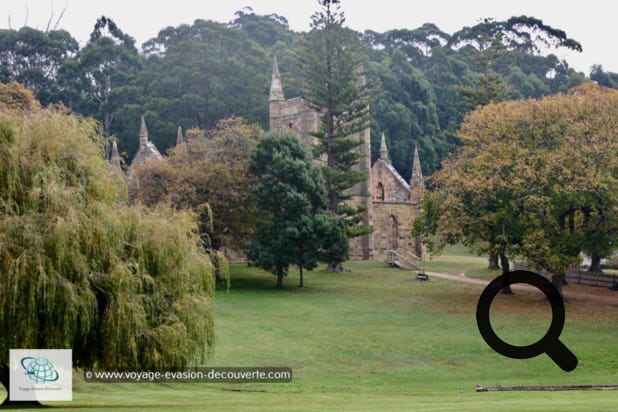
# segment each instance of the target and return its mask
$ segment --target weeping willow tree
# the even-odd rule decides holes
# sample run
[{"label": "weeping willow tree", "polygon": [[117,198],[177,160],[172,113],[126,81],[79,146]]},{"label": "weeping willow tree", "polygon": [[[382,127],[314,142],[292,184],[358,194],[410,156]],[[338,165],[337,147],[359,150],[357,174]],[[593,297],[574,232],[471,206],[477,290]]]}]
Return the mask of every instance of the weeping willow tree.
[{"label": "weeping willow tree", "polygon": [[204,363],[213,345],[213,267],[207,255],[201,253],[195,214],[179,213],[166,206],[151,209],[127,206],[125,179],[105,161],[104,141],[95,122],[59,111],[35,109],[18,111],[0,105],[0,332],[0,382],[8,389],[8,356],[10,348],[73,348],[73,366],[115,370],[176,369]]}]

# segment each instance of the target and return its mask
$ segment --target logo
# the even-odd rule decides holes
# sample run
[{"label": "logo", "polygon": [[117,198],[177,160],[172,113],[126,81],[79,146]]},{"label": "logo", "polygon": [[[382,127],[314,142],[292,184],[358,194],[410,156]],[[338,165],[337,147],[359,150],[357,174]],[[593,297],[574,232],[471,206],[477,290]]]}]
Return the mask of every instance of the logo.
[{"label": "logo", "polygon": [[59,374],[50,360],[45,357],[23,357],[20,362],[22,367],[26,372],[30,380],[31,380],[38,384],[40,383],[53,382],[59,380]]},{"label": "logo", "polygon": [[10,401],[63,401],[72,400],[72,350],[68,349],[9,349],[9,380],[10,384],[9,397]]}]

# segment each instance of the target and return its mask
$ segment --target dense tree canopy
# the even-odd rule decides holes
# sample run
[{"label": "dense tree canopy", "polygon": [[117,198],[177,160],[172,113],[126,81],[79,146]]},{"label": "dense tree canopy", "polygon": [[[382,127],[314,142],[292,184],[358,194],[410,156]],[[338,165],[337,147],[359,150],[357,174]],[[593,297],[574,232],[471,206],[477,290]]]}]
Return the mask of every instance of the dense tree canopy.
[{"label": "dense tree canopy", "polygon": [[196,129],[189,130],[185,141],[170,151],[169,156],[147,162],[135,170],[139,180],[139,188],[137,199],[150,206],[160,203],[170,203],[175,207],[181,209],[191,209],[200,216],[201,230],[204,247],[216,250],[242,248],[254,227],[253,205],[250,190],[256,179],[248,170],[250,154],[257,142],[261,129],[254,125],[249,125],[242,119],[232,117],[219,122],[215,128],[204,131]]},{"label": "dense tree canopy", "polygon": [[265,127],[267,123],[267,95],[270,61],[261,47],[249,38],[245,32],[236,28],[229,28],[222,24],[198,19],[193,24],[163,29],[156,38],[149,40],[144,46],[147,58],[145,66],[137,82],[144,91],[142,108],[149,114],[149,125],[154,136],[165,136],[168,140],[161,141],[163,149],[171,146],[178,126],[185,128],[195,127],[204,129],[214,127],[218,120],[234,115],[240,115],[251,123],[257,123]]},{"label": "dense tree canopy", "polygon": [[261,137],[260,141],[251,156],[250,171],[258,177],[258,183],[251,189],[255,199],[255,212],[258,218],[256,230],[247,249],[247,254],[255,265],[271,272],[277,277],[277,287],[282,287],[284,278],[288,273],[290,265],[297,265],[300,270],[300,282],[299,286],[303,287],[303,269],[311,270],[316,267],[321,258],[342,261],[347,249],[347,240],[344,227],[340,219],[327,209],[327,193],[320,169],[312,160],[310,154],[296,136],[289,134],[280,135],[274,132],[269,132]]},{"label": "dense tree canopy", "polygon": [[101,120],[105,135],[111,135],[117,112],[122,105],[129,103],[134,99],[135,90],[132,86],[133,81],[141,69],[142,59],[137,50],[134,39],[125,33],[109,18],[102,16],[96,22],[88,42],[78,55],[79,68],[84,79],[84,94],[79,111]]},{"label": "dense tree canopy", "polygon": [[151,209],[126,206],[126,187],[123,177],[111,170],[104,154],[104,140],[96,123],[61,111],[34,109],[24,112],[0,108],[0,329],[0,361],[2,384],[8,388],[8,348],[72,348],[74,366],[121,370],[182,368],[191,363],[203,363],[214,341],[212,297],[214,290],[211,264],[208,256],[200,252],[195,217],[189,213],[177,213],[166,207]]},{"label": "dense tree canopy", "polygon": [[35,97],[45,105],[58,101],[61,97],[60,91],[62,87],[62,66],[78,52],[78,43],[68,32],[61,30],[45,32],[28,27],[23,27],[18,30],[10,30],[4,29],[0,30],[0,82],[7,83],[11,81],[17,81],[33,91]]},{"label": "dense tree canopy", "polygon": [[[285,90],[289,98],[303,94],[302,65],[295,51],[310,34],[291,31],[285,17],[274,14],[262,16],[245,7],[228,25],[198,19],[192,24],[163,28],[158,36],[144,43],[140,54],[129,35],[106,16],[95,22],[90,41],[81,48],[67,32],[26,29],[0,31],[0,80],[6,82],[15,80],[27,85],[44,104],[62,102],[74,111],[97,118],[104,126],[105,133],[116,135],[121,152],[131,158],[137,149],[136,125],[143,114],[147,119],[152,139],[162,152],[174,145],[176,128],[211,128],[221,118],[237,115],[266,128],[268,121],[267,89],[272,57],[277,56]],[[392,149],[393,165],[407,178],[409,173],[411,148],[418,144],[423,168],[429,173],[437,169],[441,160],[457,141],[452,138],[468,109],[462,106],[461,86],[469,86],[484,73],[486,66],[476,64],[484,54],[493,54],[491,71],[511,88],[510,98],[537,98],[571,88],[587,79],[555,55],[540,53],[549,46],[579,49],[579,44],[562,31],[532,17],[517,16],[503,21],[484,19],[474,26],[462,28],[451,36],[430,22],[418,28],[402,28],[380,33],[368,31],[363,34],[347,31],[351,36],[362,39],[365,45],[362,58],[374,103],[372,107],[372,142],[375,161],[381,133],[385,133]],[[615,87],[615,73],[604,72],[598,65],[591,73],[591,79],[609,87]],[[499,43],[501,53],[492,53]]]},{"label": "dense tree canopy", "polygon": [[[374,136],[385,134],[390,152],[390,159],[405,179],[409,181],[412,171],[413,148],[417,145],[425,160],[424,171],[429,174],[436,169],[431,165],[437,165],[446,151],[446,147],[439,140],[440,129],[437,98],[432,86],[424,73],[410,63],[403,51],[397,49],[391,56],[387,56],[379,63],[368,64],[368,76],[374,79],[372,104]],[[379,156],[379,146],[374,138],[372,146],[372,160],[376,161]]]},{"label": "dense tree canopy", "polygon": [[595,257],[607,256],[615,244],[618,231],[618,147],[615,140],[618,130],[618,91],[587,84],[560,94],[538,100],[522,100],[490,105],[477,109],[466,117],[459,134],[464,144],[459,154],[445,162],[442,169],[430,180],[435,190],[427,195],[424,216],[417,227],[423,225],[426,233],[437,234],[442,244],[462,241],[484,252],[492,245],[504,259],[508,272],[508,257],[523,257],[534,267],[547,271],[559,280],[578,259],[581,250]]}]

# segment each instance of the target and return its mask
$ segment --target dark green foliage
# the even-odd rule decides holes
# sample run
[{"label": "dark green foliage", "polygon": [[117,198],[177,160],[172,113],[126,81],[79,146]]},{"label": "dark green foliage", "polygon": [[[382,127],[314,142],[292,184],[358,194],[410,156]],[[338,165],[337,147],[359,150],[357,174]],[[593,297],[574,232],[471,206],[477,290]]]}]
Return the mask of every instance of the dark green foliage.
[{"label": "dark green foliage", "polygon": [[421,66],[426,59],[432,55],[434,48],[440,48],[447,43],[450,37],[447,33],[442,32],[437,26],[431,23],[426,23],[421,27],[413,30],[405,29],[401,29],[391,30],[382,34],[370,31],[364,32],[364,41],[374,47],[384,47],[388,54],[392,54],[395,50],[399,50],[406,54],[409,58],[411,63],[416,66]]},{"label": "dark green foliage", "polygon": [[538,98],[550,94],[550,87],[545,83],[534,73],[527,75],[517,66],[513,66],[510,71],[507,79],[508,83],[512,88],[512,97],[517,98]]},{"label": "dark green foliage", "polygon": [[536,54],[544,47],[565,47],[577,51],[582,51],[581,45],[576,41],[567,37],[565,32],[544,24],[541,20],[526,16],[514,16],[505,21],[497,21],[493,19],[484,19],[473,27],[465,27],[451,36],[448,43],[456,48],[462,44],[467,43],[475,44],[476,48],[481,51],[486,49],[485,45],[488,39],[498,39],[503,46],[510,50],[519,50],[531,54]]},{"label": "dark green foliage", "polygon": [[[287,96],[292,97],[302,95],[302,74],[294,52],[300,39],[302,34],[291,30],[285,17],[276,14],[272,14],[264,16],[256,15],[250,7],[245,7],[243,10],[236,12],[236,19],[229,23],[227,27],[237,28],[245,32],[249,38],[259,44],[269,56],[276,56],[280,70],[285,73],[282,79],[283,87]],[[260,102],[262,106],[264,102]]]},{"label": "dark green foliage", "polygon": [[251,240],[247,253],[253,264],[266,270],[277,276],[277,286],[281,287],[290,265],[295,263],[302,270],[315,268],[324,251],[334,260],[342,261],[347,248],[347,240],[341,221],[327,210],[326,191],[320,170],[313,162],[309,154],[296,137],[290,134],[281,135],[271,132],[264,134],[251,156],[250,171],[260,179],[253,189],[258,220],[255,236]]},{"label": "dark green foliage", "polygon": [[506,80],[501,75],[489,70],[486,74],[478,75],[473,75],[469,80],[467,86],[461,86],[459,90],[462,97],[461,106],[468,110],[473,110],[479,106],[483,106],[494,103],[498,103],[507,100],[511,97],[512,91],[511,87],[507,84]]},{"label": "dark green foliage", "polygon": [[78,43],[69,33],[63,30],[45,32],[28,27],[23,27],[18,30],[0,30],[0,82],[7,83],[11,81],[17,81],[33,91],[36,97],[44,105],[59,101],[63,87],[59,79],[61,69],[65,61],[73,57],[78,50]]},{"label": "dark green foliage", "polygon": [[[101,121],[105,135],[110,137],[117,112],[123,105],[133,102],[136,92],[132,84],[142,66],[142,58],[138,53],[134,39],[121,31],[111,19],[102,16],[96,22],[88,42],[78,55],[79,68],[83,77],[84,97],[80,103],[79,112],[95,117]],[[72,68],[65,68],[71,72]]]},{"label": "dark green foliage", "polygon": [[[162,151],[174,145],[177,127],[181,126],[185,129],[195,127],[206,129],[214,127],[219,120],[234,115],[241,115],[251,123],[267,124],[267,92],[270,61],[263,49],[241,30],[210,21],[196,20],[193,24],[166,28],[160,31],[159,35],[145,43],[143,47],[146,57],[145,65],[136,83],[142,92],[141,107],[145,114],[153,141]],[[119,132],[126,143],[120,146],[133,153],[137,146],[135,135],[137,128]],[[126,113],[119,113],[124,118],[129,119],[135,110],[129,105]]]},{"label": "dark green foliage", "polygon": [[396,49],[390,57],[385,56],[380,64],[372,63],[367,66],[370,78],[375,79],[372,103],[373,120],[372,161],[379,159],[379,138],[384,132],[388,145],[390,158],[394,166],[407,181],[411,177],[414,146],[417,144],[427,167],[423,171],[430,174],[443,156],[446,149],[443,144],[437,140],[440,130],[436,96],[433,87],[423,72],[410,63],[403,51]]},{"label": "dark green foliage", "polygon": [[[197,19],[193,24],[164,28],[157,37],[145,43],[140,55],[133,40],[108,18],[102,17],[96,23],[90,40],[81,50],[68,33],[60,31],[45,32],[29,28],[0,31],[0,81],[18,80],[32,89],[43,104],[61,102],[74,111],[97,118],[104,126],[105,133],[117,136],[120,150],[130,159],[136,150],[140,116],[145,115],[152,140],[162,152],[172,146],[177,126],[210,128],[221,118],[236,114],[266,127],[268,120],[267,90],[272,56],[277,56],[287,97],[303,96],[308,88],[327,85],[320,80],[313,83],[306,73],[319,78],[323,74],[315,64],[325,53],[317,47],[312,58],[305,60],[292,50],[300,49],[316,33],[298,33],[290,30],[286,18],[275,14],[261,16],[246,7],[227,25]],[[384,132],[389,142],[394,165],[407,178],[410,172],[410,154],[417,143],[424,170],[429,174],[438,168],[441,159],[456,141],[453,136],[468,109],[462,106],[462,90],[489,88],[495,84],[501,98],[540,97],[569,89],[587,79],[554,55],[540,52],[552,47],[578,50],[582,47],[562,31],[551,27],[532,17],[516,16],[504,21],[486,19],[471,27],[465,27],[451,36],[429,22],[416,29],[403,28],[380,33],[368,31],[362,35],[339,27],[333,41],[346,53],[356,48],[356,40],[362,37],[364,44],[359,61],[352,59],[345,63],[352,68],[350,79],[357,76],[355,63],[363,61],[372,91],[371,119],[374,161],[377,157],[380,134]],[[610,87],[617,82],[615,75],[593,67],[590,79]],[[333,11],[331,18],[337,19],[338,2],[319,2]],[[349,78],[339,77],[329,84],[345,85]],[[487,78],[489,85],[479,84],[488,73],[498,80]],[[491,72],[485,65],[491,59]]]},{"label": "dark green foliage", "polygon": [[606,72],[602,69],[604,68],[600,65],[594,65],[591,70],[590,79],[594,81],[599,85],[616,89],[618,88],[618,73]]},{"label": "dark green foliage", "polygon": [[296,35],[296,34],[289,29],[288,21],[285,17],[275,14],[264,16],[256,15],[250,7],[247,7],[235,13],[236,19],[231,22],[228,27],[238,28],[247,33],[248,37],[257,43],[266,50],[272,49],[277,42],[282,42],[290,47]]},{"label": "dark green foliage", "polygon": [[[499,92],[494,96],[519,97],[540,97],[576,86],[583,81],[566,63],[552,54],[545,56],[540,54],[544,49],[561,47],[581,51],[581,45],[576,41],[567,37],[564,31],[545,25],[541,20],[525,16],[518,16],[502,22],[486,18],[473,27],[465,27],[451,36],[447,45],[456,50],[467,60],[471,70],[487,78],[494,77],[486,80]],[[542,87],[532,76],[529,81],[535,83],[534,91],[530,90],[529,82],[522,83],[520,78],[509,84],[515,90],[509,91],[498,83],[504,83],[514,66],[518,67],[526,77],[533,75],[546,86]],[[538,93],[534,96],[530,96],[530,93]],[[476,85],[482,88],[487,85]]]}]

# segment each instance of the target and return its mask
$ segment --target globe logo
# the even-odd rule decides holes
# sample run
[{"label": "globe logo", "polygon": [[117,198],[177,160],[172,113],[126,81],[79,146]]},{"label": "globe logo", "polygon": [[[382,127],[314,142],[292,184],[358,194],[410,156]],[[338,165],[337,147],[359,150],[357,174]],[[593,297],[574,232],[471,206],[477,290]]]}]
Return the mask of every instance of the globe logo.
[{"label": "globe logo", "polygon": [[56,381],[59,379],[59,375],[51,362],[45,357],[25,357],[21,359],[21,364],[29,378],[36,383],[42,383]]}]

